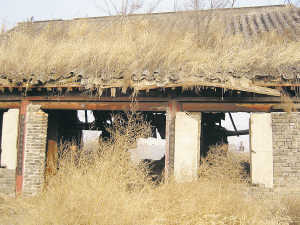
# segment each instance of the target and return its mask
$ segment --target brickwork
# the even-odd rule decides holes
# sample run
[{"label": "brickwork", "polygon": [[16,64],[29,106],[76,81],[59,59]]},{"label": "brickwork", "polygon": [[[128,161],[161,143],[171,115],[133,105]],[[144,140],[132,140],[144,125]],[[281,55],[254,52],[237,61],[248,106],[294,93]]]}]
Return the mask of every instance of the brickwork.
[{"label": "brickwork", "polygon": [[24,153],[23,192],[24,195],[33,195],[37,193],[41,190],[43,184],[44,178],[45,165],[46,149],[47,135],[48,115],[40,109],[41,108],[37,105],[28,104],[26,112],[25,131],[25,149]]},{"label": "brickwork", "polygon": [[15,179],[15,174],[16,170],[14,169],[12,169],[0,168],[0,193],[3,194],[14,195],[15,193],[16,182]]},{"label": "brickwork", "polygon": [[273,143],[273,158],[274,162],[273,166],[274,172],[274,187],[280,189],[285,190],[289,190],[289,192],[293,192],[293,190],[300,190],[300,113],[272,113],[272,121]]}]

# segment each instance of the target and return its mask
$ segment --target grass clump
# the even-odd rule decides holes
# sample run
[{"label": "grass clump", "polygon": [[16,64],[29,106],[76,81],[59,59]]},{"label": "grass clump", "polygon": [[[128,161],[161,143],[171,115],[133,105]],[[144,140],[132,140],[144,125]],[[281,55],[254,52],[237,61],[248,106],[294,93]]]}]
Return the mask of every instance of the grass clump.
[{"label": "grass clump", "polygon": [[228,180],[228,182],[239,183],[250,183],[250,164],[249,153],[233,152],[228,150],[228,144],[223,145],[211,146],[208,152],[207,156],[201,159],[201,165],[199,169],[199,176],[201,180]]}]

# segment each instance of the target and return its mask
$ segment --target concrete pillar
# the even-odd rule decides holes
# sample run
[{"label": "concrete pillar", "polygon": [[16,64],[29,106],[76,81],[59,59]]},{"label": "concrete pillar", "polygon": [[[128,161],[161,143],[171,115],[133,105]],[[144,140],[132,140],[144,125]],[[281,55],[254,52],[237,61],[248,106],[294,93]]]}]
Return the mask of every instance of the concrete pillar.
[{"label": "concrete pillar", "polygon": [[251,179],[253,184],[263,185],[268,188],[273,188],[273,151],[272,128],[272,118],[270,113],[251,113],[250,120],[250,145],[251,167],[250,165],[251,171]]},{"label": "concrete pillar", "polygon": [[199,166],[200,160],[200,148],[201,126],[201,113],[196,113],[176,112],[175,129],[175,144],[174,171],[175,179],[178,181],[191,181],[197,178],[197,174]]},{"label": "concrete pillar", "polygon": [[2,136],[2,140],[1,144],[2,148],[1,161],[1,166],[5,167],[9,169],[15,170],[17,165],[17,143],[18,137],[19,115],[19,109],[9,109],[8,111],[4,113],[3,117]]}]

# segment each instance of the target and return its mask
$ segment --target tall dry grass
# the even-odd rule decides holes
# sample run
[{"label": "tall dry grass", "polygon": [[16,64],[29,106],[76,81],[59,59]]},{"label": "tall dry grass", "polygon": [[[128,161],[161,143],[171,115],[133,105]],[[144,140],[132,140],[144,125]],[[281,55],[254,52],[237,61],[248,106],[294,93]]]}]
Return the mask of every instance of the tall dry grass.
[{"label": "tall dry grass", "polygon": [[132,74],[141,74],[146,71],[158,71],[162,79],[169,74],[173,74],[183,79],[192,75],[209,77],[224,72],[229,72],[252,75],[257,73],[277,76],[280,71],[290,65],[298,64],[300,59],[300,48],[299,41],[293,39],[289,32],[283,33],[263,32],[248,39],[242,35],[231,36],[226,34],[226,27],[222,16],[211,14],[209,21],[205,22],[195,14],[178,13],[178,15],[161,18],[157,16],[149,17],[145,16],[104,19],[99,22],[88,20],[46,23],[30,23],[21,25],[14,31],[6,33],[5,40],[0,42],[0,74],[6,74],[17,78],[30,77],[33,73],[36,78],[46,79],[52,74],[62,75],[74,72],[90,78],[92,84],[101,84],[112,79],[124,78],[122,82],[124,86],[129,86]]},{"label": "tall dry grass", "polygon": [[147,176],[147,169],[132,163],[127,150],[131,147],[137,137],[148,135],[148,125],[138,122],[134,122],[136,117],[132,117],[131,123],[116,122],[116,127],[122,127],[121,132],[116,132],[116,129],[112,129],[114,133],[111,140],[104,141],[93,151],[79,154],[72,152],[65,153],[60,162],[60,168],[55,176],[50,179],[43,192],[33,197],[19,197],[15,199],[3,198],[0,204],[0,224],[7,225],[15,224],[31,225],[104,224],[184,224],[219,225],[223,224],[238,225],[263,225],[288,224],[290,220],[287,207],[278,203],[278,205],[266,199],[257,200],[247,194],[245,182],[235,182],[241,177],[240,168],[229,165],[230,158],[224,158],[224,153],[218,156],[219,160],[227,160],[227,163],[217,166],[211,161],[215,171],[228,170],[236,170],[235,175],[237,179],[225,175],[221,177],[213,176],[209,179],[201,179],[188,183],[177,183],[171,180],[165,183],[154,185]]},{"label": "tall dry grass", "polygon": [[246,152],[233,152],[228,150],[228,144],[223,144],[225,145],[210,146],[208,153],[206,157],[201,159],[201,165],[199,169],[199,176],[201,180],[223,180],[231,183],[240,184],[246,184],[250,183],[250,154]]}]

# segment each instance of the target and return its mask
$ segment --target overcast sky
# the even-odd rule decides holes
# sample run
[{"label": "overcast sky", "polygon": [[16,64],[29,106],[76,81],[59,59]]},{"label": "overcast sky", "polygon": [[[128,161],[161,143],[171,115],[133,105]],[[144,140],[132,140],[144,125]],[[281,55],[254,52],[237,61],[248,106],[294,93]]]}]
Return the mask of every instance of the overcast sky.
[{"label": "overcast sky", "polygon": [[[76,17],[98,16],[102,16],[106,14],[105,0],[0,0],[0,24],[4,24],[9,27],[10,27],[21,21],[25,21],[32,17],[36,20],[61,19],[68,19]],[[282,4],[285,0],[238,0],[237,5],[239,7],[248,6],[263,5],[267,5]],[[161,11],[172,11],[174,6],[174,1],[177,1],[178,6],[182,5],[190,0],[161,0],[160,7],[156,10]],[[154,2],[154,0],[144,0],[145,4],[150,4]],[[112,0],[117,4],[123,0]]]}]

